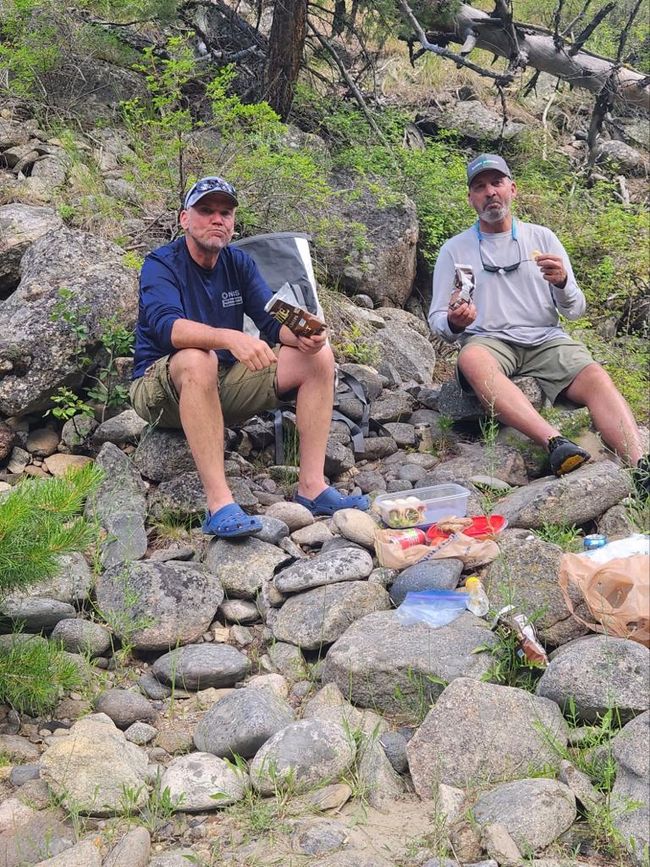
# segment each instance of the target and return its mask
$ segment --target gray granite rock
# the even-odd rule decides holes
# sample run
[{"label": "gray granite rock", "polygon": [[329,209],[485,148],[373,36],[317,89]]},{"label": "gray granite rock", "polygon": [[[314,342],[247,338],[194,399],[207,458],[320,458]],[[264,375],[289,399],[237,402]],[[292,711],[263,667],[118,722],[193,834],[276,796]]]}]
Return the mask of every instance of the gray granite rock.
[{"label": "gray granite rock", "polygon": [[629,474],[626,470],[610,461],[606,460],[588,464],[561,478],[547,477],[537,480],[503,498],[498,505],[498,512],[508,519],[510,526],[539,529],[546,523],[581,524],[594,520],[631,493],[631,484]]},{"label": "gray granite rock", "polygon": [[73,829],[60,820],[60,815],[52,811],[42,811],[36,813],[23,824],[17,827],[0,834],[0,863],[5,867],[21,867],[26,864],[34,864],[43,859],[63,853],[71,849],[76,841]]},{"label": "gray granite rock", "polygon": [[101,693],[96,700],[95,705],[96,712],[106,714],[115,724],[118,728],[125,729],[137,721],[154,722],[158,715],[155,709],[146,698],[139,693],[129,690],[114,688]]},{"label": "gray granite rock", "polygon": [[272,626],[273,633],[277,639],[295,644],[304,649],[313,650],[337,640],[354,620],[372,612],[389,608],[390,602],[387,592],[378,585],[362,581],[349,581],[344,583],[331,584],[294,595],[286,601],[280,610]]},{"label": "gray granite rock", "polygon": [[354,761],[356,750],[354,739],[340,726],[335,723],[318,720],[307,720],[290,724],[270,738],[258,752],[250,765],[250,774],[253,787],[263,795],[273,794],[279,786],[290,781],[292,791],[303,791],[337,779]]},{"label": "gray granite rock", "polygon": [[[459,443],[456,447],[460,454],[436,465],[427,475],[425,484],[430,485],[451,482],[467,483],[471,477],[477,474],[487,474],[497,476],[510,485],[527,485],[528,479],[524,460],[521,453],[518,449],[498,443],[491,448],[475,441],[475,443]],[[499,514],[502,508],[499,503]]]},{"label": "gray granite rock", "polygon": [[186,522],[190,519],[198,519],[204,515],[206,508],[205,494],[197,471],[187,471],[178,475],[171,479],[162,481],[155,490],[150,494],[148,507],[150,519],[158,520],[170,517]]},{"label": "gray granite rock", "polygon": [[250,669],[250,663],[247,657],[230,645],[209,643],[198,645],[189,645],[169,652],[158,658],[153,665],[151,671],[158,680],[165,684],[188,690],[197,690],[212,687],[220,688],[232,686],[246,676]]},{"label": "gray granite rock", "polygon": [[142,558],[147,551],[147,538],[144,526],[146,514],[146,488],[135,465],[126,454],[110,442],[105,442],[96,459],[96,464],[106,473],[97,491],[88,498],[85,508],[85,516],[97,518],[109,535],[102,545],[102,564],[107,567]]},{"label": "gray granite rock", "polygon": [[297,820],[291,825],[291,850],[304,855],[320,855],[340,848],[346,841],[350,832],[345,824],[331,819],[311,817]]},{"label": "gray granite rock", "polygon": [[397,577],[393,583],[390,592],[391,600],[396,607],[403,602],[407,593],[431,589],[455,589],[458,585],[464,566],[462,561],[454,558],[447,558],[442,560],[432,561],[422,561],[404,569]]},{"label": "gray granite rock", "polygon": [[144,827],[136,827],[127,831],[109,853],[103,863],[103,867],[148,867],[151,850],[151,839],[149,831]]},{"label": "gray granite rock", "polygon": [[273,545],[277,545],[284,538],[289,535],[290,531],[288,526],[284,521],[279,518],[266,515],[259,516],[263,526],[261,531],[257,533],[255,538],[263,542]]},{"label": "gray granite rock", "polygon": [[[437,401],[439,413],[456,421],[474,421],[485,417],[485,410],[474,395],[463,391],[454,379],[443,382]],[[513,380],[538,411],[542,407],[544,396],[536,380],[528,377],[514,377]]]},{"label": "gray granite rock", "polygon": [[500,785],[480,797],[473,809],[474,818],[482,825],[497,822],[503,825],[522,852],[534,851],[546,848],[574,823],[576,816],[575,799],[570,789],[564,784],[550,779],[536,778],[519,780]]},{"label": "gray granite rock", "polygon": [[[484,584],[492,605],[497,610],[508,604],[514,604],[517,609],[533,619],[540,638],[546,643],[559,645],[585,634],[588,630],[570,614],[558,583],[558,574],[562,551],[559,547],[522,530],[507,530],[499,535],[498,544],[502,555],[487,567]],[[577,613],[582,616],[589,616],[580,592],[574,588],[569,591]]]},{"label": "gray granite rock", "polygon": [[133,723],[124,731],[125,737],[128,741],[139,746],[143,746],[150,743],[158,735],[158,730],[153,726],[141,721],[137,721]]},{"label": "gray granite rock", "polygon": [[379,739],[381,745],[387,757],[395,771],[400,774],[408,772],[408,759],[406,749],[407,745],[407,741],[403,734],[399,732],[384,732]]},{"label": "gray granite rock", "polygon": [[92,440],[93,444],[100,446],[107,441],[119,446],[137,442],[147,425],[145,421],[139,417],[133,409],[128,409],[104,421],[92,432]]},{"label": "gray granite rock", "polygon": [[225,600],[218,609],[228,623],[253,623],[259,621],[260,615],[257,606],[251,601],[239,599]]},{"label": "gray granite rock", "polygon": [[185,472],[191,472],[195,470],[195,465],[187,442],[182,432],[160,429],[152,427],[146,429],[133,456],[133,460],[142,476],[155,482],[167,481]]},{"label": "gray granite rock", "polygon": [[60,642],[65,650],[73,652],[85,653],[92,657],[101,656],[111,648],[111,633],[104,627],[96,622],[80,619],[65,619],[57,623],[51,634],[51,639]]},{"label": "gray granite rock", "polygon": [[146,561],[126,564],[108,569],[97,578],[96,591],[97,605],[100,611],[115,619],[118,637],[128,639],[136,649],[148,651],[162,650],[194,641],[208,629],[223,598],[223,590],[217,578],[198,565],[171,561],[167,562]]},{"label": "gray granite rock", "polygon": [[336,683],[344,694],[356,705],[375,708],[391,713],[416,713],[422,702],[434,700],[443,691],[444,683],[459,677],[482,678],[489,669],[492,660],[488,653],[477,652],[477,648],[492,645],[495,639],[486,623],[468,612],[463,614],[449,625],[435,629],[423,623],[401,625],[394,612],[385,611],[368,615],[356,621],[328,651],[323,672],[323,683]]},{"label": "gray granite rock", "polygon": [[217,809],[235,803],[243,798],[247,788],[248,780],[247,775],[222,759],[205,752],[195,752],[188,755],[174,758],[167,767],[162,776],[160,785],[162,790],[168,789],[176,811],[191,812],[202,812]]},{"label": "gray granite rock", "polygon": [[234,691],[217,702],[202,718],[195,729],[194,742],[198,750],[222,757],[231,757],[239,754],[245,758],[252,758],[268,739],[295,720],[295,714],[289,705],[279,696],[269,689],[246,688]]},{"label": "gray granite rock", "polygon": [[55,794],[61,797],[64,805],[97,816],[111,816],[123,809],[124,787],[134,790],[135,805],[139,806],[148,798],[145,783],[148,763],[146,752],[128,741],[105,714],[96,714],[76,722],[66,737],[54,738],[41,757],[41,774]]},{"label": "gray granite rock", "polygon": [[551,744],[551,738],[561,745],[567,745],[566,725],[556,704],[516,688],[495,685],[467,678],[457,678],[444,690],[407,747],[409,766],[416,791],[423,798],[431,797],[433,783],[441,782],[449,785],[462,787],[487,779],[494,781],[515,779],[530,773],[535,768],[559,767],[559,753]]},{"label": "gray granite rock", "polygon": [[16,623],[20,622],[28,632],[37,632],[43,629],[51,629],[62,620],[76,618],[76,610],[72,605],[54,599],[38,597],[19,597],[14,593],[11,597],[5,597],[0,604],[0,614]]},{"label": "gray granite rock", "polygon": [[321,553],[308,560],[300,561],[277,573],[274,579],[275,586],[282,593],[293,593],[307,590],[313,588],[348,581],[358,581],[368,577],[373,567],[372,556],[367,552],[360,549],[343,549],[345,550]]},{"label": "gray granite rock", "polygon": [[608,709],[615,708],[621,719],[626,721],[648,709],[650,702],[648,687],[650,680],[650,651],[641,644],[625,639],[606,636],[595,636],[577,640],[566,645],[554,656],[537,685],[537,694],[553,700],[561,707],[568,707],[570,700],[579,718],[585,722],[596,722]]},{"label": "gray granite rock", "polygon": [[650,775],[650,712],[645,712],[628,723],[612,740],[611,747],[617,768],[616,780],[612,791],[611,800],[613,823],[621,835],[632,860],[637,867],[646,864],[650,850],[650,794],[648,790],[648,779]]},{"label": "gray granite rock", "polygon": [[251,537],[237,540],[215,539],[210,542],[205,557],[205,566],[218,580],[229,598],[255,599],[265,579],[270,579],[278,566],[289,559],[288,555],[279,548]]},{"label": "gray granite rock", "polygon": [[370,411],[372,417],[379,423],[394,422],[402,422],[407,420],[413,411],[414,405],[414,399],[404,391],[384,391],[377,399],[372,401]]}]

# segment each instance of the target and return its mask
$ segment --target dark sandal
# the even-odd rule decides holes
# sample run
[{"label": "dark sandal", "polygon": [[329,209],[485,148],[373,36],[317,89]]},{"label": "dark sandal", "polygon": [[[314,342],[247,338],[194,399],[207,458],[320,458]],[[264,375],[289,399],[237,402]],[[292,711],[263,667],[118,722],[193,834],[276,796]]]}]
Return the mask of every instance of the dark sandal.
[{"label": "dark sandal", "polygon": [[246,514],[237,503],[230,503],[213,513],[208,511],[202,526],[203,533],[222,538],[234,538],[252,535],[259,532],[262,528],[262,523],[259,518]]}]

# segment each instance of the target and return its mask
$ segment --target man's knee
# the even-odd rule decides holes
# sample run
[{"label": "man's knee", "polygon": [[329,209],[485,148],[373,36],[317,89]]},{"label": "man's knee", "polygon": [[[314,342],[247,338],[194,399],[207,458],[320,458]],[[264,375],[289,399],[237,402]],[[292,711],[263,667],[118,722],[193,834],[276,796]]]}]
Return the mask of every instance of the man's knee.
[{"label": "man's knee", "polygon": [[487,348],[482,346],[470,344],[462,348],[458,356],[457,363],[459,370],[469,379],[474,374],[484,374],[487,370],[501,372],[501,368],[497,361]]},{"label": "man's knee", "polygon": [[193,348],[188,348],[179,351],[172,356],[169,363],[169,370],[175,386],[179,393],[182,387],[189,382],[207,387],[216,387],[218,372],[218,357],[214,352]]}]

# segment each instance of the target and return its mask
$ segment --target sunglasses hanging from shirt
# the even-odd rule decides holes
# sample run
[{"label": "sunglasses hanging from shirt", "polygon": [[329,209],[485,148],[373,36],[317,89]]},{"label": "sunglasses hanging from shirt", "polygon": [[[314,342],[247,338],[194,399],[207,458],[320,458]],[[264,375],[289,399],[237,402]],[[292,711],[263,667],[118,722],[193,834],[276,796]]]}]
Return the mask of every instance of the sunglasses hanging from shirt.
[{"label": "sunglasses hanging from shirt", "polygon": [[474,225],[477,234],[480,259],[483,270],[489,273],[497,273],[501,275],[512,272],[518,269],[522,262],[522,254],[517,234],[516,221],[513,217],[511,231],[511,237],[517,246],[518,258],[516,262],[506,265],[499,265],[486,262],[483,257],[482,244],[484,238],[480,229],[479,220]]}]

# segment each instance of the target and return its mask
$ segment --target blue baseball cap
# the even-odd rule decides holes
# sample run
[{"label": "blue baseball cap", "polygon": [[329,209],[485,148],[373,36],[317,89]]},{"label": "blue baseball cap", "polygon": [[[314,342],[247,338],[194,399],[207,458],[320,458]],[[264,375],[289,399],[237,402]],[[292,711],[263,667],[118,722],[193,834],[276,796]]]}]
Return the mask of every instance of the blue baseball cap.
[{"label": "blue baseball cap", "polygon": [[481,154],[469,163],[467,167],[467,181],[469,186],[477,175],[488,170],[495,170],[512,179],[512,174],[510,169],[506,162],[502,157],[492,154]]},{"label": "blue baseball cap", "polygon": [[229,198],[236,207],[239,204],[235,187],[222,178],[217,176],[208,176],[197,181],[190,189],[187,193],[184,200],[184,209],[186,210],[195,205],[203,196],[213,193],[217,193]]}]

